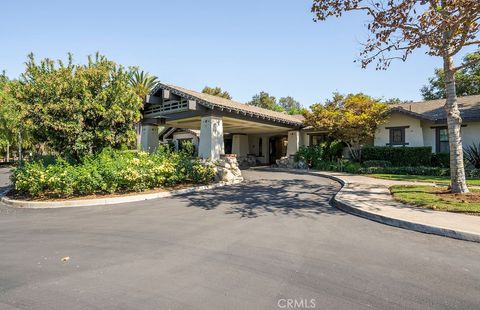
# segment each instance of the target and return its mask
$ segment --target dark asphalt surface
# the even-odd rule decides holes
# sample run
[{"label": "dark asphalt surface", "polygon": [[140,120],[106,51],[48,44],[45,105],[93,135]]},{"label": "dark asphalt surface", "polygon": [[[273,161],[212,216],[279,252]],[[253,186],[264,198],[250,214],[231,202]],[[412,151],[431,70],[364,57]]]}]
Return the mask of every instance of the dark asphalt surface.
[{"label": "dark asphalt surface", "polygon": [[[480,309],[480,244],[473,243],[413,232],[383,225],[350,215],[329,206],[328,201],[339,188],[338,183],[318,177],[276,172],[244,171],[248,183],[178,197],[118,205],[44,210],[16,209],[0,206],[0,309],[287,309],[285,299],[294,299],[313,309],[312,298],[316,309]],[[67,256],[71,258],[65,262],[60,259]]]}]

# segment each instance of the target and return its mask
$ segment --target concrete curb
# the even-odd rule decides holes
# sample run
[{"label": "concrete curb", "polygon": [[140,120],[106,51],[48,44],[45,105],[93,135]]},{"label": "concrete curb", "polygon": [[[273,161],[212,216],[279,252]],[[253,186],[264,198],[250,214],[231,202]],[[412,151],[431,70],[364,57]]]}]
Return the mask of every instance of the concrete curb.
[{"label": "concrete curb", "polygon": [[342,201],[341,197],[344,190],[349,188],[349,183],[341,178],[318,172],[309,170],[305,170],[278,168],[268,168],[276,171],[314,175],[327,178],[336,181],[342,185],[341,190],[331,198],[330,203],[337,208],[345,212],[367,219],[380,223],[392,226],[415,231],[429,234],[433,234],[446,237],[462,240],[476,242],[480,242],[480,234],[472,233],[467,231],[457,230],[416,222],[404,220],[400,218],[395,218],[386,216],[376,213],[366,211],[356,207],[350,203]]},{"label": "concrete curb", "polygon": [[9,206],[19,208],[42,209],[77,207],[88,206],[99,206],[142,201],[175,196],[194,192],[198,192],[215,188],[242,183],[244,181],[236,181],[232,182],[221,182],[208,185],[198,186],[175,190],[163,192],[143,194],[116,197],[92,199],[85,199],[58,201],[28,201],[11,199],[5,196],[9,189],[1,193],[0,194],[1,199],[0,201]]}]

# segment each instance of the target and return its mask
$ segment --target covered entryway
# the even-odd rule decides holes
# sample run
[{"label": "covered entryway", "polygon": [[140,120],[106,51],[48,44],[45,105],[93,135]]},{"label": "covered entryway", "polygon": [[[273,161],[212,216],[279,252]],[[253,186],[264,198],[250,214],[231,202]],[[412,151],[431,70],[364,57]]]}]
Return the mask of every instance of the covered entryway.
[{"label": "covered entryway", "polygon": [[158,147],[158,142],[155,137],[156,127],[165,126],[187,129],[200,130],[198,152],[200,157],[215,159],[226,153],[236,154],[240,163],[245,162],[259,164],[270,164],[280,157],[293,154],[298,150],[301,137],[298,130],[302,127],[302,118],[260,108],[170,85],[158,84],[150,96],[148,96],[145,108],[142,135],[142,149],[151,151]]},{"label": "covered entryway", "polygon": [[269,164],[273,164],[277,161],[276,160],[281,158],[282,157],[286,156],[287,152],[288,142],[288,136],[286,135],[276,135],[278,136],[273,136],[269,138]]}]

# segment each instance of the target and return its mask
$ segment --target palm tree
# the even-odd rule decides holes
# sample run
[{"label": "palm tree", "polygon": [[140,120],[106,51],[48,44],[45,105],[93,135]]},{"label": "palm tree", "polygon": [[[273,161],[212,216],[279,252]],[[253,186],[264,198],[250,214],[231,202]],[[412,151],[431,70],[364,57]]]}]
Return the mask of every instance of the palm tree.
[{"label": "palm tree", "polygon": [[135,91],[140,98],[143,99],[151,92],[157,83],[158,82],[158,78],[156,76],[152,76],[148,73],[135,69],[135,72],[134,70],[130,79],[130,84],[135,90]]},{"label": "palm tree", "polygon": [[[150,94],[150,93],[158,82],[158,78],[156,76],[152,76],[148,73],[135,69],[132,73],[130,80],[130,84],[134,89],[135,93],[143,100],[145,100],[146,96]],[[137,135],[137,148],[140,148],[141,122],[135,124],[135,128]]]}]

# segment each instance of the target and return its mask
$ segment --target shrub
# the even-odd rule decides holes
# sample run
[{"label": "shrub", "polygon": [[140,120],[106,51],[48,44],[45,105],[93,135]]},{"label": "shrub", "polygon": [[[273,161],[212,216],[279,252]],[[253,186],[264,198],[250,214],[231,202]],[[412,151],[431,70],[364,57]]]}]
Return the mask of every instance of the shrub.
[{"label": "shrub", "polygon": [[435,153],[437,154],[432,154],[431,161],[431,165],[435,167],[440,167],[449,168],[450,166],[450,154],[448,153]]},{"label": "shrub", "polygon": [[450,171],[448,168],[436,167],[417,166],[413,167],[368,167],[359,169],[358,173],[367,174],[391,174],[414,175],[419,175],[440,176],[450,176]]},{"label": "shrub", "polygon": [[66,197],[74,195],[85,195],[99,193],[108,193],[132,191],[141,191],[157,187],[166,187],[181,183],[207,183],[213,180],[215,173],[213,166],[203,163],[198,159],[193,158],[186,152],[174,152],[167,148],[160,148],[157,152],[150,154],[143,152],[125,152],[106,149],[97,155],[85,157],[79,161],[70,163],[62,159],[44,161],[40,159],[35,161],[27,162],[15,169],[12,178],[15,189],[19,194],[31,197]]},{"label": "shrub", "polygon": [[480,143],[477,144],[473,144],[468,146],[464,148],[464,156],[466,161],[476,169],[480,168]]},{"label": "shrub", "polygon": [[390,161],[382,160],[367,160],[369,161],[364,161],[363,164],[364,167],[389,167],[392,165]]},{"label": "shrub", "polygon": [[358,173],[358,172],[361,167],[362,166],[358,163],[353,162],[346,160],[340,160],[336,162],[330,161],[319,161],[313,168],[317,170],[326,171],[348,172],[349,173]]},{"label": "shrub", "polygon": [[431,147],[380,147],[370,146],[372,147],[365,147],[362,151],[362,161],[379,160],[386,160],[390,162],[394,166],[429,166],[431,163],[431,157],[432,151]]},{"label": "shrub", "polygon": [[320,164],[320,162],[332,162],[336,160],[341,158],[342,154],[343,146],[343,142],[336,140],[334,141],[326,142],[321,144],[308,146],[309,147],[302,146],[296,154],[295,153],[294,160],[297,161],[304,160],[310,167],[314,167]]},{"label": "shrub", "polygon": [[468,176],[473,179],[477,179],[480,178],[480,168],[475,168],[477,169],[473,169],[468,172]]}]

